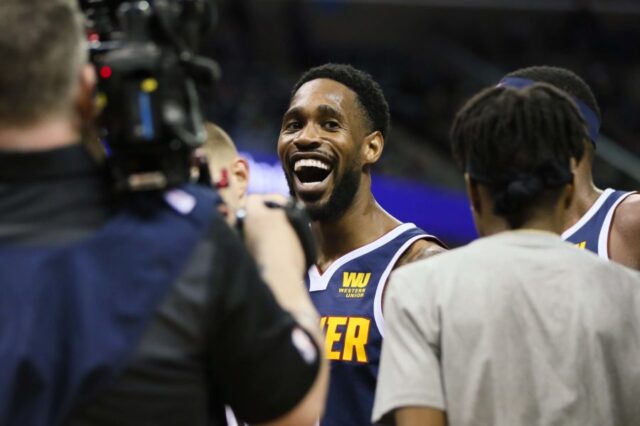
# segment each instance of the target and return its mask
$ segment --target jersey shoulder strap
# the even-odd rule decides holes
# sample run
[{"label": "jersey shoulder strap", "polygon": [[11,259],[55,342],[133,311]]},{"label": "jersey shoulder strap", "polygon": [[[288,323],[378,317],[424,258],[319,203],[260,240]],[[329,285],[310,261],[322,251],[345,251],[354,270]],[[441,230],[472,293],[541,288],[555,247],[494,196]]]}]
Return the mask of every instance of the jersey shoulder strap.
[{"label": "jersey shoulder strap", "polygon": [[574,244],[583,249],[586,249],[598,254],[602,258],[608,259],[608,241],[614,213],[618,205],[634,192],[618,191],[611,189],[606,189],[586,213],[580,218],[578,222],[571,227],[562,234],[563,239]]},{"label": "jersey shoulder strap", "polygon": [[306,278],[306,282],[311,292],[326,290],[329,283],[337,272],[347,267],[355,265],[364,268],[363,264],[367,265],[372,264],[374,268],[384,270],[395,255],[399,256],[415,241],[421,239],[427,239],[432,240],[441,244],[437,238],[426,233],[412,223],[403,223],[374,241],[358,248],[344,255],[332,263],[331,266],[321,275],[316,266],[312,266],[308,271]]}]

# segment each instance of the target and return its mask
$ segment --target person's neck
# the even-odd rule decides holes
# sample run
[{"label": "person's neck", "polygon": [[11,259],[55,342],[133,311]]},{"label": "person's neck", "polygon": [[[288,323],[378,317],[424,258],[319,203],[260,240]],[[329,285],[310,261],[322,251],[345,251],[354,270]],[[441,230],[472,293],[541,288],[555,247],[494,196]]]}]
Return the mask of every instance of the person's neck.
[{"label": "person's neck", "polygon": [[559,235],[564,231],[564,210],[561,204],[557,204],[552,210],[541,208],[535,210],[521,225],[516,228],[511,227],[506,219],[497,215],[493,215],[489,218],[486,218],[483,227],[483,236],[488,236],[507,231],[535,231],[551,233]]},{"label": "person's neck", "polygon": [[575,171],[574,183],[575,189],[573,198],[565,217],[563,231],[568,229],[580,220],[596,201],[603,191],[595,186],[593,180],[590,162],[585,158],[578,166]]},{"label": "person's neck", "polygon": [[312,222],[312,230],[316,238],[319,251],[317,264],[321,271],[325,270],[336,260],[342,256],[356,249],[374,241],[389,232],[401,223],[387,213],[376,201],[368,187],[361,185],[353,203],[339,219],[330,222],[316,221]]},{"label": "person's neck", "polygon": [[60,148],[78,143],[80,140],[80,131],[72,118],[56,116],[43,119],[36,123],[23,126],[13,127],[4,127],[0,126],[0,150],[11,151],[43,151]]}]

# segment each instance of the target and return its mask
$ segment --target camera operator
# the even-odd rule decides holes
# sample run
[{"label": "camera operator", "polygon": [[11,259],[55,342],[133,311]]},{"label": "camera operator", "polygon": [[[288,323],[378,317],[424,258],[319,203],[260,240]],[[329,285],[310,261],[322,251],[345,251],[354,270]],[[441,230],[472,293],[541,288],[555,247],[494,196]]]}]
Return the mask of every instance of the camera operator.
[{"label": "camera operator", "polygon": [[268,208],[262,198],[248,198],[243,231],[250,251],[260,266],[265,286],[251,255],[215,211],[214,195],[205,189],[187,186],[161,193],[135,193],[115,202],[104,167],[90,153],[87,131],[93,120],[94,71],[87,61],[81,15],[74,0],[1,0],[0,5],[0,261],[0,423],[4,425],[224,425],[224,403],[249,422],[277,425],[312,425],[320,415],[325,397],[327,377],[319,347],[318,317],[302,284],[305,262],[300,243],[281,209]]}]

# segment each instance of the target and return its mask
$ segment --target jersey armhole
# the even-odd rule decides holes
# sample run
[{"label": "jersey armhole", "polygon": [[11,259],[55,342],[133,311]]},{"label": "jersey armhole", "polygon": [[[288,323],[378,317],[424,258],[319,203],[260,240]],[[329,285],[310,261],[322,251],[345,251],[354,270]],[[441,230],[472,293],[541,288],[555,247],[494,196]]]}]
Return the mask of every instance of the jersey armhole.
[{"label": "jersey armhole", "polygon": [[598,238],[598,256],[604,259],[608,260],[610,259],[609,252],[609,242],[613,217],[618,206],[626,199],[631,195],[637,192],[628,192],[620,197],[610,208],[606,216]]},{"label": "jersey armhole", "polygon": [[398,260],[414,242],[423,239],[432,240],[433,237],[427,234],[421,234],[413,237],[406,241],[396,252],[384,271],[378,283],[374,300],[374,317],[376,325],[381,336],[384,337],[384,321],[382,309],[382,297],[385,289],[388,283],[388,279]]},{"label": "jersey armhole", "polygon": [[566,241],[570,238],[584,226],[589,222],[602,206],[610,195],[615,191],[611,188],[607,188],[598,198],[579,220],[573,225],[567,229],[561,234],[561,238]]}]

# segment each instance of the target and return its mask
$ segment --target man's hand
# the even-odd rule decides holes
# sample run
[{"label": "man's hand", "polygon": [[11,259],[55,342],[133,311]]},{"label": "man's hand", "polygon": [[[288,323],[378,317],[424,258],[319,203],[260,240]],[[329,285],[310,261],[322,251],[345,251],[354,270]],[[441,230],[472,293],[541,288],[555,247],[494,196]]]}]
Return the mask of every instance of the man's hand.
[{"label": "man's hand", "polygon": [[[264,196],[252,195],[247,198],[243,226],[243,232],[246,244],[261,269],[262,276],[271,289],[279,304],[293,316],[300,326],[304,327],[315,340],[318,348],[323,348],[323,342],[319,316],[310,298],[304,283],[306,264],[302,246],[283,209],[266,206],[265,202],[283,205],[287,203],[286,197],[276,195]],[[328,379],[328,366],[324,354],[320,353],[321,365],[317,380],[303,401],[289,413],[268,425],[287,426],[314,424],[321,415],[326,397]]]},{"label": "man's hand", "polygon": [[[304,275],[304,255],[299,240],[282,209],[268,207],[265,203],[273,203],[283,205],[287,203],[287,198],[280,195],[251,195],[247,197],[243,220],[243,233],[246,244],[260,266],[263,267],[263,260],[269,260],[273,258],[286,258],[287,269],[294,269],[298,274],[300,280]],[[269,249],[276,248],[275,253],[271,253]]]}]

